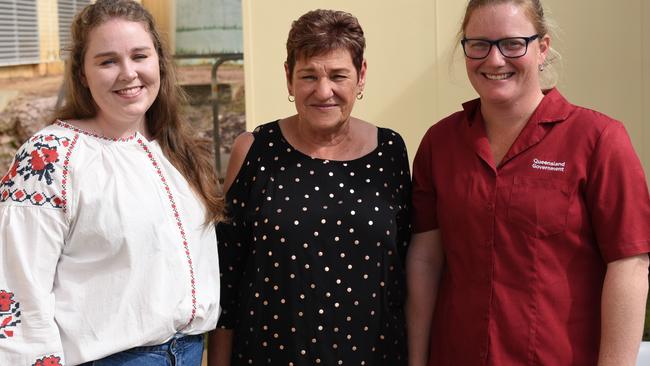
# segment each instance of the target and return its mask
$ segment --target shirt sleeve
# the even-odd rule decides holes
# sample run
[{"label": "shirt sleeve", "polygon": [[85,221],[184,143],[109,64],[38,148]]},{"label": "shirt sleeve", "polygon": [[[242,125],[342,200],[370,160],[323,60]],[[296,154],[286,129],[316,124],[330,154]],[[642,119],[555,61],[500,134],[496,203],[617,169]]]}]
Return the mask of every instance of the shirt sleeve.
[{"label": "shirt sleeve", "polygon": [[413,165],[412,205],[412,209],[411,220],[413,233],[418,233],[436,229],[439,227],[437,215],[436,194],[432,173],[432,153],[430,133],[431,133],[431,128],[423,138],[416,154]]},{"label": "shirt sleeve", "polygon": [[56,266],[63,249],[67,223],[57,178],[60,172],[59,157],[55,150],[44,150],[44,145],[35,140],[20,149],[9,172],[0,181],[0,365],[51,365],[56,366],[65,365],[59,331],[54,319],[55,303],[53,288]]},{"label": "shirt sleeve", "polygon": [[588,181],[586,187],[586,193],[587,205],[598,245],[605,261],[610,262],[618,259],[650,252],[650,199],[643,169],[623,125],[619,122],[613,122],[604,129],[598,141],[591,159]]}]

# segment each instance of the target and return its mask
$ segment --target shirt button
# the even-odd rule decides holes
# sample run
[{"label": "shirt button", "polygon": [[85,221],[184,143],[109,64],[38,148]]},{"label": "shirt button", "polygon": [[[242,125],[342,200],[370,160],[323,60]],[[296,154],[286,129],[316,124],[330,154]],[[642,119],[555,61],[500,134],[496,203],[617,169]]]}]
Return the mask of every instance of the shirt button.
[{"label": "shirt button", "polygon": [[487,210],[491,212],[494,210],[494,205],[492,203],[488,203],[487,206]]}]

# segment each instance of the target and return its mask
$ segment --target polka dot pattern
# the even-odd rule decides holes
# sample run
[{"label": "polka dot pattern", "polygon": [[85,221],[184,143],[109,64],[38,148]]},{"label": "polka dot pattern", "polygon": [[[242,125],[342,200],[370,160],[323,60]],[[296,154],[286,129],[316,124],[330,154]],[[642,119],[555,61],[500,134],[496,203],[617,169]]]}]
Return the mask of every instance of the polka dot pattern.
[{"label": "polka dot pattern", "polygon": [[403,306],[405,288],[403,260],[409,237],[410,176],[405,146],[400,136],[389,129],[378,129],[378,147],[367,155],[352,161],[331,161],[312,158],[297,151],[283,139],[277,121],[259,127],[254,133],[255,140],[227,196],[230,221],[218,225],[220,263],[222,272],[222,312],[219,327],[234,329],[233,365],[406,365],[406,351]]}]

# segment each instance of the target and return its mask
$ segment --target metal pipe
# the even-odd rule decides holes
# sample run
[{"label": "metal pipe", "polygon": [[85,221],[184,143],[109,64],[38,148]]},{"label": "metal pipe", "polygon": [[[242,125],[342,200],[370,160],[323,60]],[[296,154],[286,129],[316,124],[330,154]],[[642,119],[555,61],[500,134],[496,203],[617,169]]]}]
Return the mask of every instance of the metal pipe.
[{"label": "metal pipe", "polygon": [[230,61],[243,60],[243,53],[212,53],[208,54],[191,54],[175,55],[174,58],[179,59],[213,58],[214,62],[211,69],[211,97],[213,117],[213,141],[215,156],[215,166],[217,171],[221,176],[221,159],[220,146],[221,146],[220,133],[219,106],[217,74],[218,68],[225,62]]}]

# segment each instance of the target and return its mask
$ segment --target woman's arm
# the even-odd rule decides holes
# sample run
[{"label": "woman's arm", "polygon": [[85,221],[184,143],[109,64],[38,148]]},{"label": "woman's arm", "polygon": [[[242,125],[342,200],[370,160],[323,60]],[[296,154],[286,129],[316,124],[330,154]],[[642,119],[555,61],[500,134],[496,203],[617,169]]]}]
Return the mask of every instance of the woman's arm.
[{"label": "woman's arm", "polygon": [[[230,366],[230,362],[233,342],[233,329],[218,328],[208,333],[208,366]],[[233,144],[231,156],[228,165],[226,175],[224,182],[224,193],[230,189],[242,166],[254,140],[253,134],[246,132],[237,137]],[[235,245],[227,248],[220,242],[227,239],[224,237],[218,237],[219,245],[220,267],[222,271],[236,263],[224,263],[244,258],[238,253],[234,253]],[[228,286],[224,283],[221,284],[222,316],[229,310],[224,311],[224,304],[233,302],[233,298],[225,299],[237,295],[237,288],[230,283],[234,290],[226,291]],[[227,223],[221,223],[222,229],[217,232],[229,237],[236,231],[229,228]],[[229,280],[238,281],[228,274],[221,273],[222,283]],[[229,319],[227,323],[231,322],[232,313],[227,315]],[[229,309],[231,312],[237,309]]]},{"label": "woman's arm", "polygon": [[224,329],[218,328],[208,333],[208,366],[231,366],[231,359],[233,336],[233,331],[230,329]]},{"label": "woman's arm", "polygon": [[[65,363],[59,329],[54,319],[55,303],[53,288],[57,265],[64,247],[64,238],[68,232],[68,221],[65,214],[65,196],[62,192],[63,170],[63,160],[70,145],[62,145],[69,140],[55,136],[38,135],[33,137],[19,149],[10,170],[0,181],[0,365],[29,365],[49,362],[53,365]],[[68,192],[68,200],[72,192]],[[48,154],[45,158],[44,151]]]},{"label": "woman's arm", "polygon": [[426,366],[429,358],[430,330],[440,280],[444,263],[444,255],[439,230],[432,230],[426,232],[413,234],[407,255],[407,276],[408,294],[406,304],[407,332],[408,336],[409,366]]},{"label": "woman's arm", "polygon": [[643,329],[646,302],[648,291],[648,271],[649,261],[647,253],[636,256],[617,260],[608,264],[602,293],[601,306],[601,337],[599,359],[598,366],[635,366]]}]

